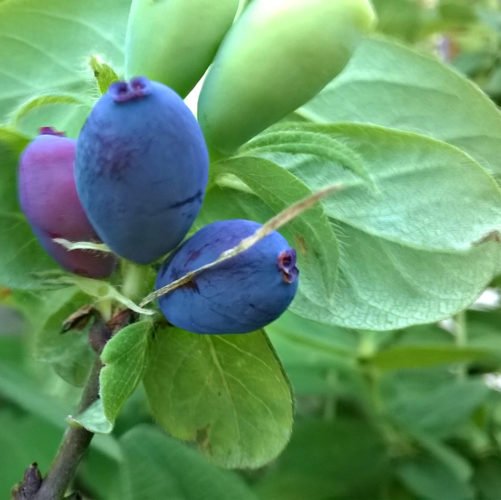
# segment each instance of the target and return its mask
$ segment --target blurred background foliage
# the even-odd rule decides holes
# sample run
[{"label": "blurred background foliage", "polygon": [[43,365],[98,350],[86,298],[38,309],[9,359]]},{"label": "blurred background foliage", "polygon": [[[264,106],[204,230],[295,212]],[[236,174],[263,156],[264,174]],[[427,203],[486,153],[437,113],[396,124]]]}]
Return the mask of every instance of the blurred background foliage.
[{"label": "blurred background foliage", "polygon": [[[75,486],[87,498],[110,500],[261,498],[267,500],[501,500],[501,317],[497,289],[499,282],[494,282],[488,294],[471,309],[438,325],[425,325],[392,332],[355,331],[318,324],[288,313],[266,329],[291,381],[296,399],[296,420],[290,444],[276,461],[257,471],[223,471],[211,465],[192,449],[162,434],[154,424],[141,387],[124,407],[111,436],[96,436],[76,478]],[[17,292],[0,287],[0,492],[0,498],[8,498],[10,488],[18,481],[27,465],[36,460],[42,470],[46,470],[59,444],[69,409],[75,406],[89,364],[84,332],[60,334],[61,321],[83,300],[70,290],[54,291],[41,296],[34,292]],[[497,104],[501,103],[501,2],[494,0],[373,0],[380,19],[378,31],[440,58],[479,85]],[[40,351],[41,338],[46,349]]]},{"label": "blurred background foliage", "polygon": [[498,105],[501,99],[501,3],[497,0],[372,0],[379,16],[378,31],[424,50],[435,54],[443,61],[452,65],[479,85]]}]

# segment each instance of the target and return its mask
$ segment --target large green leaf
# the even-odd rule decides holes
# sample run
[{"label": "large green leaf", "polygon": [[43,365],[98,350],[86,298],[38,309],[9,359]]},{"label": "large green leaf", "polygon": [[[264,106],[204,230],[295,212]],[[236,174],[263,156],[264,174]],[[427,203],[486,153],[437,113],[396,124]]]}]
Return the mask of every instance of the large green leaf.
[{"label": "large green leaf", "polygon": [[141,380],[143,375],[147,360],[148,343],[152,322],[147,319],[128,326],[120,330],[106,345],[101,355],[101,359],[104,364],[100,374],[100,395],[106,417],[110,422],[114,422],[123,405],[133,392]]},{"label": "large green leaf", "polygon": [[[244,150],[245,155],[264,157],[279,164],[295,175],[313,190],[337,183],[343,186],[342,190],[323,200],[326,212],[333,220],[350,226],[367,234],[396,243],[428,251],[469,250],[472,245],[500,227],[501,219],[501,192],[495,182],[475,161],[457,149],[417,134],[400,132],[373,126],[352,124],[326,125],[304,124],[287,124],[271,130],[249,143]],[[357,153],[360,161],[370,173],[377,188],[373,189],[341,161],[336,162],[308,152],[288,154],[286,137],[290,134],[309,137],[311,132],[335,138]],[[257,171],[261,165],[257,163],[253,166]],[[280,151],[281,142],[285,147]]]},{"label": "large green leaf", "polygon": [[[495,236],[501,222],[501,194],[495,182],[476,162],[456,148],[420,135],[365,125],[343,124],[333,126],[296,123],[276,127],[247,144],[241,154],[267,159],[280,165],[299,178],[313,190],[335,183],[343,184],[344,189],[323,201],[323,205],[341,242],[339,268],[333,308],[310,298],[296,302],[294,311],[310,319],[353,328],[388,329],[439,320],[464,308],[477,297],[493,276],[501,247]],[[335,137],[356,153],[375,184],[374,189],[357,173],[343,164],[317,155],[280,152],[278,146],[290,132],[295,135],[304,130],[306,139],[313,131]]]},{"label": "large green leaf", "polygon": [[240,335],[199,335],[171,327],[157,331],[150,345],[150,358],[143,381],[155,419],[170,433],[179,439],[196,441],[202,451],[210,460],[219,465],[232,468],[259,467],[276,457],[286,444],[290,436],[293,416],[293,404],[289,385],[281,366],[263,331]]},{"label": "large green leaf", "polygon": [[82,96],[89,90],[89,81],[92,77],[87,60],[93,55],[99,55],[114,67],[120,69],[123,65],[123,45],[130,0],[90,0],[83,2],[69,2],[65,0],[52,0],[48,2],[42,2],[35,0],[18,0],[0,3],[0,43],[2,47],[0,58],[0,74],[2,82],[0,93],[0,117],[4,116],[22,103],[42,94],[63,93],[67,95]]},{"label": "large green leaf", "polygon": [[143,425],[135,427],[120,438],[123,455],[121,474],[124,500],[157,500],[163,498],[171,500],[244,500],[257,500],[251,491],[236,474],[214,467],[193,450],[151,426]]},{"label": "large green leaf", "polygon": [[501,117],[495,105],[470,81],[432,57],[420,54],[397,43],[381,39],[368,39],[360,45],[343,73],[323,89],[321,93],[299,111],[302,115],[314,121],[326,123],[341,122],[356,122],[377,124],[387,127],[417,132],[454,144],[469,154],[495,174],[501,176]]}]

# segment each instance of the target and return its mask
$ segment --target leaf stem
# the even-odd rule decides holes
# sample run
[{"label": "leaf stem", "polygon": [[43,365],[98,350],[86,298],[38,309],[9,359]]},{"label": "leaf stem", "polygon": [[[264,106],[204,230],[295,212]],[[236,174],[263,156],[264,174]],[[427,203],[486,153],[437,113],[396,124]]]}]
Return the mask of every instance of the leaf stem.
[{"label": "leaf stem", "polygon": [[148,283],[148,273],[149,269],[147,266],[136,264],[132,262],[123,260],[122,263],[123,283],[121,291],[122,294],[129,299],[135,302],[142,296]]},{"label": "leaf stem", "polygon": [[[69,427],[64,436],[60,447],[40,488],[32,498],[34,500],[59,500],[63,497],[75,474],[77,467],[92,439],[94,434],[82,427]],[[82,397],[76,413],[80,413],[90,406],[98,397],[99,393],[99,377],[102,366],[101,359],[97,357],[82,395]]]}]

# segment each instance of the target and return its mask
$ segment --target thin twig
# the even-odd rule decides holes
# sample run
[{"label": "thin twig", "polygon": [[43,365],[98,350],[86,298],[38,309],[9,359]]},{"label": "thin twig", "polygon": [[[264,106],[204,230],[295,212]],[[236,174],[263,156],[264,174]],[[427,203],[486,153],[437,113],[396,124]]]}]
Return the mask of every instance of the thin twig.
[{"label": "thin twig", "polygon": [[[52,464],[37,493],[33,496],[33,500],[57,500],[62,499],[75,474],[78,465],[91,441],[94,434],[83,427],[69,427],[64,435],[63,440]],[[86,385],[84,389],[77,413],[80,413],[88,407],[98,398],[99,392],[99,377],[102,366],[99,356],[97,357]]]}]

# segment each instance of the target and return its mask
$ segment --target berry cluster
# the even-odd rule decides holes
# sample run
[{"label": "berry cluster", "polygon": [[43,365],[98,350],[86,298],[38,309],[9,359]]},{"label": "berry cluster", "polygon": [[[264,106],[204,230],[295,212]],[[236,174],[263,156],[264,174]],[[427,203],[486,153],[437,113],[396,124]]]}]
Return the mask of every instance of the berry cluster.
[{"label": "berry cluster", "polygon": [[[50,128],[41,128],[41,134],[28,145],[22,154],[19,167],[19,195],[21,207],[41,245],[62,267],[71,272],[94,278],[109,277],[115,269],[118,256],[140,264],[150,264],[175,249],[158,272],[157,289],[164,286],[193,270],[214,260],[260,227],[258,223],[245,220],[220,221],[206,226],[176,249],[188,232],[200,210],[208,180],[209,157],[203,135],[197,121],[182,99],[170,87],[138,76],[127,82],[117,82],[97,101],[76,141]],[[298,270],[295,265],[295,252],[278,232],[273,232],[244,252],[201,273],[189,283],[160,298],[160,307],[167,320],[176,326],[199,333],[243,333],[258,329],[277,318],[291,302],[297,289]],[[104,242],[114,253],[85,250],[70,251],[54,241],[55,237],[75,241]]]}]

